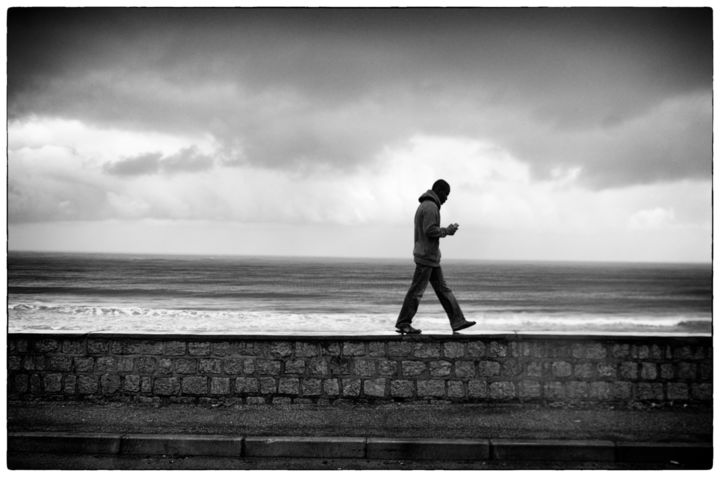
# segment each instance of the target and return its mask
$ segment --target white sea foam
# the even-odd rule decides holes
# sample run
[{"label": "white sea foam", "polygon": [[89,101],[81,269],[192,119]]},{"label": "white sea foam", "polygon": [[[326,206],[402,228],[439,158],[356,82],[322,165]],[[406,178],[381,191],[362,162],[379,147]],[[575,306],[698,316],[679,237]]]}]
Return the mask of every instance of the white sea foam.
[{"label": "white sea foam", "polygon": [[[145,308],[134,306],[92,306],[73,304],[18,303],[8,306],[10,332],[39,332],[46,331],[82,333],[104,332],[108,333],[223,334],[384,334],[393,331],[397,313],[297,313],[268,310],[257,311]],[[467,334],[490,332],[585,333],[676,333],[709,334],[711,327],[710,317],[697,316],[662,316],[573,314],[573,315],[525,313],[489,312],[468,315],[467,319],[478,321],[478,325],[466,331]],[[414,324],[426,333],[446,333],[451,330],[446,316],[429,315],[421,312],[415,317]]]}]

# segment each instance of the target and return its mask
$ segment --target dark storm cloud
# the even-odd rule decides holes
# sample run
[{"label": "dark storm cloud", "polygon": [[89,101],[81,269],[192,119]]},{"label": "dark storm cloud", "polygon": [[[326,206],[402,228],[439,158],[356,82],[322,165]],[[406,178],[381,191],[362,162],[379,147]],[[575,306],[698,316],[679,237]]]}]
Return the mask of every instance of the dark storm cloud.
[{"label": "dark storm cloud", "polygon": [[[387,146],[417,134],[461,135],[492,141],[530,163],[538,174],[546,174],[556,166],[581,165],[584,179],[598,186],[707,176],[712,152],[706,136],[711,124],[711,113],[703,107],[685,114],[698,128],[690,130],[653,115],[665,102],[710,93],[712,85],[712,12],[708,8],[408,9],[83,9],[10,9],[8,39],[8,112],[11,120],[33,114],[76,118],[96,124],[179,133],[212,134],[227,153],[226,163],[250,162],[270,167],[350,167],[362,163]],[[176,160],[179,168],[207,167],[207,162],[190,155]],[[664,135],[658,143],[652,124],[643,130],[635,122],[658,120]],[[657,146],[669,140],[673,148]]]}]

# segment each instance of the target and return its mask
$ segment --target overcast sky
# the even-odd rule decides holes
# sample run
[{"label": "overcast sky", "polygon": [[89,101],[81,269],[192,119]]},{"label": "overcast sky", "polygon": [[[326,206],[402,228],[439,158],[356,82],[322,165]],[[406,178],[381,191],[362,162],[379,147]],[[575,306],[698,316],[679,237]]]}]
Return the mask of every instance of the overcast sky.
[{"label": "overcast sky", "polygon": [[412,220],[418,197],[439,177],[452,184],[451,196],[442,209],[443,225],[458,221],[461,231],[442,242],[444,258],[575,260],[709,261],[711,252],[712,126],[712,13],[709,8],[311,9],[10,9],[8,12],[8,221],[10,250],[45,250],[386,257],[412,257]]}]

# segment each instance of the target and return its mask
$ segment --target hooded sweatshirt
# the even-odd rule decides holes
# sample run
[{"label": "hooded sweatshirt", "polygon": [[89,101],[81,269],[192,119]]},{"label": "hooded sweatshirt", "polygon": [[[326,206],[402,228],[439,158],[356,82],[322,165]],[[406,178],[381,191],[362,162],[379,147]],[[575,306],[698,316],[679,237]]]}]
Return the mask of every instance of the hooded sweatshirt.
[{"label": "hooded sweatshirt", "polygon": [[447,230],[440,227],[440,211],[441,203],[439,197],[431,190],[429,190],[419,197],[420,204],[417,209],[414,221],[414,260],[416,264],[439,268],[440,264],[441,253],[439,247],[439,238],[447,236]]}]

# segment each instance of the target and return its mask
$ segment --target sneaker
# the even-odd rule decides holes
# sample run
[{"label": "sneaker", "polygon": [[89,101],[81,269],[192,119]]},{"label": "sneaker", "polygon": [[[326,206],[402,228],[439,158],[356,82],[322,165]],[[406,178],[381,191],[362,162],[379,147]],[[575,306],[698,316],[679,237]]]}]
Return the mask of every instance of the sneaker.
[{"label": "sneaker", "polygon": [[405,334],[421,334],[421,330],[413,328],[412,326],[408,325],[402,325],[404,326],[397,327],[396,332],[404,335]]},{"label": "sneaker", "polygon": [[464,323],[460,325],[453,329],[453,331],[454,333],[459,331],[470,327],[476,324],[476,322],[474,321],[465,321]]}]

